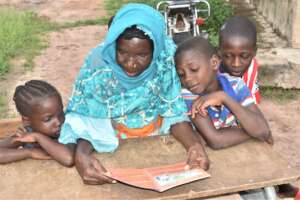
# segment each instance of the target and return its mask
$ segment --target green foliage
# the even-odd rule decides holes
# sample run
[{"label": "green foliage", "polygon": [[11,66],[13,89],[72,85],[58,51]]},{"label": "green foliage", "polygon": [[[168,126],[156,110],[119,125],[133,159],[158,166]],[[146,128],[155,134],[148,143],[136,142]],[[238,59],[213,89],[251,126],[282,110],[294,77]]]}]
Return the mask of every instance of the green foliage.
[{"label": "green foliage", "polygon": [[288,101],[295,100],[299,97],[300,91],[296,89],[285,89],[281,88],[265,87],[260,87],[261,95],[262,96],[265,98],[275,101],[279,103],[285,103]]},{"label": "green foliage", "polygon": [[0,77],[4,74],[9,71],[9,63],[10,59],[16,56],[22,56],[26,59],[25,66],[32,67],[33,63],[33,59],[39,52],[43,48],[47,45],[41,40],[40,34],[46,31],[49,31],[55,28],[55,26],[49,23],[42,20],[35,14],[31,12],[23,12],[17,11],[11,8],[0,8],[0,67]]},{"label": "green foliage", "polygon": [[234,10],[233,6],[227,3],[223,0],[209,0],[209,2],[211,6],[211,15],[205,23],[201,28],[205,30],[209,33],[209,39],[211,43],[215,46],[218,46],[218,39],[219,29],[221,25],[225,22],[225,20],[234,15]]}]

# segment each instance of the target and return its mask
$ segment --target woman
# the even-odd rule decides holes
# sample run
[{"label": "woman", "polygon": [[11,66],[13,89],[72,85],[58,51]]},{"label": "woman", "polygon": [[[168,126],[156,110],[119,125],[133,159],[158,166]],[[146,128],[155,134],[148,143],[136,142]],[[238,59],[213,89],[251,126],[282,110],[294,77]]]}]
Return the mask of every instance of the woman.
[{"label": "woman", "polygon": [[179,140],[188,151],[188,160],[187,164],[191,167],[197,167],[208,168],[208,160],[204,150],[196,138],[185,114],[187,109],[180,95],[180,83],[176,73],[173,58],[175,46],[171,39],[165,35],[165,25],[162,17],[158,11],[144,4],[127,4],[116,13],[104,42],[91,51],[86,60],[75,83],[75,87],[66,112],[66,120],[61,132],[59,141],[65,144],[77,142],[75,165],[84,182],[88,184],[96,184],[111,183],[115,181],[105,176],[106,170],[91,154],[94,149],[98,152],[112,152],[118,147],[118,139],[163,134],[171,132],[175,138]]}]

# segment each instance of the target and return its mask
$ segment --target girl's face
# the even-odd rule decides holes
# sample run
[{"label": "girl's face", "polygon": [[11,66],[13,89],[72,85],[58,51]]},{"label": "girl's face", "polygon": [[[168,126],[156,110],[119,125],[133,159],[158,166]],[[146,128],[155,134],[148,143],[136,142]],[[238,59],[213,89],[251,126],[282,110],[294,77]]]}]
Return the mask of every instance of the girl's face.
[{"label": "girl's face", "polygon": [[143,72],[150,64],[152,60],[153,51],[151,43],[147,40],[145,39],[133,38],[129,40],[128,40],[121,38],[117,40],[117,49],[116,54],[117,62],[122,68],[127,75],[132,77],[137,76]]},{"label": "girl's face", "polygon": [[256,50],[252,43],[246,38],[242,37],[231,37],[226,40],[224,40],[220,46],[220,52],[219,52],[224,65],[225,71],[231,75],[231,76],[242,77],[243,75],[249,67],[251,63],[252,59],[255,55],[256,54]]},{"label": "girl's face", "polygon": [[218,86],[218,82],[216,76],[217,71],[219,63],[219,59],[215,55],[210,59],[206,58],[206,56],[199,56],[199,52],[192,50],[186,51],[181,53],[176,59],[176,68],[182,84],[185,88],[196,94],[207,93],[217,90]]},{"label": "girl's face", "polygon": [[28,117],[28,121],[30,126],[33,130],[34,131],[39,132],[45,135],[49,136],[53,138],[57,138],[59,135],[61,127],[65,119],[63,110],[63,106],[61,98],[59,96],[55,95],[56,96],[47,97],[39,100],[41,103],[36,104],[36,105],[32,111],[32,115]]}]

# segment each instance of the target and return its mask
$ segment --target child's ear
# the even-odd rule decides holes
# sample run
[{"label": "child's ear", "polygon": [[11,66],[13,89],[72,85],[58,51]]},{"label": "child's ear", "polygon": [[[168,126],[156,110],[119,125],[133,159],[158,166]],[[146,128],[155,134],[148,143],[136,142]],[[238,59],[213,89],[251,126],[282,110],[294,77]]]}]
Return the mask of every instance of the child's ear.
[{"label": "child's ear", "polygon": [[214,54],[211,58],[210,61],[211,65],[214,70],[218,70],[220,63],[220,59],[218,55]]},{"label": "child's ear", "polygon": [[257,46],[255,46],[254,49],[254,56],[256,56],[257,50]]},{"label": "child's ear", "polygon": [[22,115],[21,119],[22,117],[22,121],[23,127],[26,127],[31,125],[31,123],[29,119],[29,117]]}]

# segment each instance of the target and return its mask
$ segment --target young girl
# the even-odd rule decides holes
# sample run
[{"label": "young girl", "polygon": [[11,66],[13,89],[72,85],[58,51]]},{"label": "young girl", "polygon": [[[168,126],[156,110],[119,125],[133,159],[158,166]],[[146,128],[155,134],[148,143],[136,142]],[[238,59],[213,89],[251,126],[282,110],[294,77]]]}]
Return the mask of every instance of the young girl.
[{"label": "young girl", "polygon": [[221,56],[222,62],[219,68],[220,72],[228,73],[232,76],[239,77],[243,79],[245,83],[248,87],[252,94],[257,104],[260,100],[260,96],[259,89],[257,80],[258,72],[258,66],[256,58],[255,58],[257,46],[256,47],[257,35],[256,28],[254,24],[248,19],[244,17],[239,16],[235,16],[226,21],[222,26],[219,32],[219,55]]},{"label": "young girl", "polygon": [[189,101],[193,100],[191,108],[191,119],[196,128],[203,137],[209,146],[215,149],[219,149],[235,145],[252,138],[256,138],[262,140],[268,140],[270,137],[270,131],[266,121],[259,109],[256,105],[249,90],[241,78],[236,77],[232,77],[227,74],[218,74],[218,67],[220,62],[216,52],[212,45],[206,40],[200,37],[196,37],[183,42],[178,48],[175,55],[175,59],[177,71],[183,86],[192,93],[182,95]]},{"label": "young girl", "polygon": [[166,36],[164,20],[161,14],[151,7],[143,4],[128,4],[117,12],[112,21],[104,42],[91,51],[81,69],[67,108],[66,117],[59,140],[62,144],[77,143],[75,165],[84,182],[88,184],[97,184],[110,183],[114,181],[105,175],[106,171],[99,161],[91,155],[94,150],[98,152],[112,152],[117,148],[119,139],[149,136],[170,133],[183,144],[188,153],[187,165],[191,167],[201,167],[206,169],[208,165],[208,160],[204,150],[196,138],[185,114],[187,109],[180,93],[180,82],[177,76],[173,58],[175,50],[175,46],[171,39]]},{"label": "young girl", "polygon": [[60,133],[61,126],[64,121],[64,114],[62,100],[60,95],[56,89],[51,85],[44,81],[36,80],[31,80],[22,85],[18,86],[15,91],[13,100],[14,100],[17,110],[21,115],[23,127],[20,128],[15,135],[6,138],[0,141],[0,163],[3,164],[30,158],[35,159],[48,159],[52,158],[56,160],[64,166],[73,166],[73,147],[57,143],[57,139]]}]

